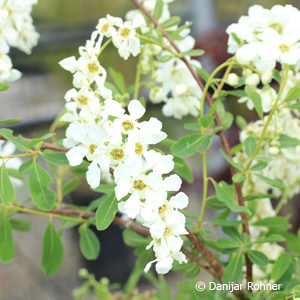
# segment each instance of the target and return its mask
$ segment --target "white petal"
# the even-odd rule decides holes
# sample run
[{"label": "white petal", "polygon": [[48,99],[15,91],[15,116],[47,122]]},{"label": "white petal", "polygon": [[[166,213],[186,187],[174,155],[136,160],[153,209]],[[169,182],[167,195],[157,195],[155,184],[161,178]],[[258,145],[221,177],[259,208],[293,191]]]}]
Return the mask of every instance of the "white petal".
[{"label": "white petal", "polygon": [[150,228],[150,232],[152,237],[155,238],[159,239],[160,238],[163,236],[166,226],[163,221],[159,218],[158,218],[155,223],[152,224]]},{"label": "white petal", "polygon": [[167,192],[168,191],[178,191],[180,189],[182,182],[182,181],[178,175],[174,174],[168,177],[164,180],[164,186]]},{"label": "white petal", "polygon": [[156,269],[157,273],[161,274],[165,274],[169,272],[171,270],[173,262],[173,259],[170,257],[168,257],[164,259],[157,262],[156,267]]},{"label": "white petal", "polygon": [[130,114],[131,117],[135,120],[140,118],[144,115],[145,111],[145,109],[141,103],[137,100],[131,100],[128,106],[128,110]]},{"label": "white petal", "polygon": [[147,273],[150,269],[153,263],[157,261],[158,260],[155,260],[151,261],[148,263],[147,264],[145,268],[144,267],[144,272]]},{"label": "white petal", "polygon": [[65,95],[65,97],[64,97],[66,101],[69,101],[75,98],[77,94],[77,93],[76,89],[72,88],[73,89],[68,90]]},{"label": "white petal", "polygon": [[73,73],[74,72],[75,72],[77,66],[77,62],[74,56],[70,57],[64,59],[59,62],[59,63],[63,69],[67,70]]},{"label": "white petal", "polygon": [[127,182],[122,182],[121,180],[120,184],[119,182],[115,188],[115,193],[117,200],[121,200],[124,197],[129,193],[131,187],[130,186]]},{"label": "white petal", "polygon": [[119,118],[123,115],[125,111],[122,107],[121,104],[113,100],[106,100],[105,103],[105,109],[106,113],[112,116],[114,116]]},{"label": "white petal", "polygon": [[181,192],[176,195],[172,197],[171,197],[170,201],[169,201],[171,205],[175,208],[182,209],[186,207],[187,207],[188,203],[188,198],[186,194],[182,192]]},{"label": "white petal", "polygon": [[100,184],[101,175],[101,171],[96,161],[93,161],[88,168],[88,171],[86,172],[86,176],[88,184],[93,188],[97,188]]},{"label": "white petal", "polygon": [[86,155],[88,153],[87,149],[81,146],[77,146],[71,149],[66,153],[67,159],[68,159],[71,166],[77,166],[81,164],[83,160],[83,159]]}]

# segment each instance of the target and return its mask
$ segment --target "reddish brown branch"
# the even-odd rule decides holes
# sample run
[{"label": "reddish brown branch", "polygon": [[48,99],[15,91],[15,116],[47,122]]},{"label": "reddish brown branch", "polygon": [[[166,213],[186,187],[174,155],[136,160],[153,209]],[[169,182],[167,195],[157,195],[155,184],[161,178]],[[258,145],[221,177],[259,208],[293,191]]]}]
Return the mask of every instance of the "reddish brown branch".
[{"label": "reddish brown branch", "polygon": [[[182,252],[191,260],[211,274],[214,277],[219,280],[221,280],[220,274],[224,274],[223,273],[223,269],[219,274],[217,269],[214,267],[218,264],[212,264],[207,262],[195,254],[185,248],[181,248]],[[114,217],[112,224],[116,225],[131,229],[145,236],[149,236],[150,234],[149,230],[145,227],[136,223],[137,222],[123,220],[122,218]],[[77,216],[83,218],[91,218],[95,216],[95,212],[84,212],[78,209],[69,209],[64,208],[60,209],[53,209],[46,212],[50,214],[73,216]],[[195,249],[202,249],[202,254],[205,253],[205,258],[209,257],[211,261],[212,258],[217,261],[213,256],[209,249],[207,249],[197,238],[195,242],[194,234],[190,233],[187,237],[192,241],[192,243],[196,242]]]},{"label": "reddish brown branch", "polygon": [[[163,27],[151,14],[138,0],[131,0],[151,21],[155,26],[159,28],[165,37],[173,47],[176,51],[179,55],[181,52],[179,48],[166,31]],[[197,73],[185,56],[180,58],[185,64],[191,73],[197,83],[202,90],[204,90],[204,85],[201,80]],[[232,157],[229,144],[226,136],[224,130],[220,130],[218,133],[226,153],[230,157]],[[242,192],[241,187],[239,183],[234,184],[238,200],[239,206],[245,206]],[[241,217],[244,222],[243,225],[243,231],[250,236],[248,218],[247,214],[241,213]],[[247,268],[247,280],[251,282],[252,280],[252,264],[250,260],[246,256]],[[208,105],[211,107],[215,101],[209,92],[205,94]],[[216,124],[218,127],[222,125],[220,121],[219,117],[216,111],[214,113]],[[236,170],[233,166],[229,164],[229,166],[232,177],[236,174]]]}]

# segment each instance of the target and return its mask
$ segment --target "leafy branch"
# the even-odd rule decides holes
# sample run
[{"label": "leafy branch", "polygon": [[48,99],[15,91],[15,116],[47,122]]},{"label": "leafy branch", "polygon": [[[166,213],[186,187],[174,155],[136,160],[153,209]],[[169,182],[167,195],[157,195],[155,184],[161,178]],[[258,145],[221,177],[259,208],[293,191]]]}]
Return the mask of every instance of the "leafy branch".
[{"label": "leafy branch", "polygon": [[[160,29],[162,33],[179,55],[181,52],[177,45],[171,38],[164,28],[151,14],[138,0],[131,0],[151,21],[154,25]],[[184,62],[187,67],[196,81],[201,90],[204,91],[205,87],[197,73],[188,60],[184,55],[180,59]],[[223,146],[227,155],[232,159],[229,143],[223,129],[218,132]],[[245,206],[245,204],[242,192],[241,186],[237,181],[234,184],[238,200],[239,206]],[[246,267],[247,281],[252,283],[252,263],[246,254]],[[243,221],[243,232],[250,236],[248,217],[247,214],[241,212],[240,214]],[[207,102],[210,107],[212,107],[214,102],[214,97],[206,90],[205,97]],[[216,110],[214,113],[216,124],[219,128],[222,126],[220,119]],[[232,177],[237,173],[235,167],[229,164],[229,166]]]}]

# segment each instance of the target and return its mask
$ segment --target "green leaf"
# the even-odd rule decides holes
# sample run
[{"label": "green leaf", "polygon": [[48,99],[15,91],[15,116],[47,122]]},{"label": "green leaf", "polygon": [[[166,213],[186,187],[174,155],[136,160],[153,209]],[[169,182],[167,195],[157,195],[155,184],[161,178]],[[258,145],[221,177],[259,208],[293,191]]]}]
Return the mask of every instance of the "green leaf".
[{"label": "green leaf", "polygon": [[285,240],[281,235],[277,234],[272,234],[268,236],[254,241],[253,244],[272,243],[275,242],[283,242]]},{"label": "green leaf", "polygon": [[280,84],[281,82],[281,77],[280,72],[277,71],[279,70],[274,69],[273,72],[273,77],[277,82],[278,83]]},{"label": "green leaf", "polygon": [[243,166],[239,163],[235,162],[231,157],[229,157],[221,148],[220,151],[225,160],[231,165],[235,167],[237,170],[241,170]]},{"label": "green leaf", "polygon": [[249,250],[247,253],[247,254],[249,258],[253,263],[258,265],[259,266],[266,266],[269,262],[269,261],[266,255],[259,251],[253,250]]},{"label": "green leaf", "polygon": [[187,164],[183,159],[176,156],[175,155],[173,159],[175,164],[174,166],[174,170],[173,171],[180,176],[185,179],[188,183],[192,183],[193,181],[193,175],[191,170]]},{"label": "green leaf", "polygon": [[283,190],[285,187],[281,180],[276,179],[272,179],[264,176],[260,174],[257,174],[255,173],[256,176],[263,181],[270,185],[280,189]]},{"label": "green leaf", "polygon": [[252,171],[260,171],[266,168],[268,164],[265,162],[260,162],[254,165],[249,169]]},{"label": "green leaf", "polygon": [[163,0],[157,0],[155,5],[153,14],[154,18],[158,20],[162,15],[163,11],[163,9],[164,5]]},{"label": "green leaf", "polygon": [[286,231],[290,226],[290,225],[287,219],[282,217],[276,216],[272,217],[265,218],[257,221],[252,225],[257,226],[264,226],[274,230],[280,231]]},{"label": "green leaf", "polygon": [[7,205],[15,200],[15,195],[14,188],[11,182],[7,171],[4,163],[3,162],[0,171],[0,202],[5,203],[3,204]]},{"label": "green leaf", "polygon": [[292,262],[292,259],[290,255],[286,253],[281,253],[277,260],[275,261],[271,274],[271,278],[277,281],[280,279],[287,270]]},{"label": "green leaf", "polygon": [[294,86],[296,87],[291,88],[288,93],[284,100],[284,101],[289,102],[294,100],[298,100],[300,97],[300,87],[298,86]]},{"label": "green leaf", "polygon": [[9,177],[12,177],[17,179],[24,180],[24,176],[16,169],[8,168],[7,171]]},{"label": "green leaf", "polygon": [[195,57],[202,56],[205,52],[204,50],[200,49],[192,49],[194,50],[189,50],[181,53],[182,56],[188,56]]},{"label": "green leaf", "polygon": [[96,225],[98,230],[105,230],[112,222],[118,210],[118,205],[117,200],[114,193],[113,193],[103,198],[101,203],[100,203],[96,213]]},{"label": "green leaf", "polygon": [[240,98],[246,96],[246,94],[244,90],[229,90],[231,91],[226,91],[226,94],[234,96]]},{"label": "green leaf", "polygon": [[26,219],[10,219],[9,221],[13,229],[20,231],[29,231],[31,227],[31,226],[30,222]]},{"label": "green leaf", "polygon": [[125,81],[123,76],[122,73],[119,72],[110,67],[109,70],[109,72],[120,93],[127,93],[127,91]]},{"label": "green leaf", "polygon": [[290,233],[286,232],[285,232],[281,234],[283,234],[286,240],[287,248],[288,246],[289,251],[299,254],[300,254],[300,237]]},{"label": "green leaf", "polygon": [[47,188],[52,181],[51,176],[41,167],[37,164],[34,159],[31,170],[29,174],[29,186],[32,198],[32,200],[36,206],[40,209],[44,210],[48,210],[52,209],[55,205],[56,199],[56,195],[54,191]]},{"label": "green leaf", "polygon": [[219,238],[216,242],[217,247],[221,248],[222,249],[226,249],[239,248],[241,245],[235,241],[229,240],[231,239],[223,238]]},{"label": "green leaf", "polygon": [[231,211],[238,212],[243,212],[247,214],[251,214],[251,211],[246,207],[240,206],[234,203],[233,198],[233,197],[227,190],[224,186],[224,183],[217,184],[214,180],[213,183],[216,191],[216,195],[218,199],[226,205]]},{"label": "green leaf", "polygon": [[289,109],[298,109],[299,111],[300,107],[300,102],[296,103],[295,103],[288,106]]},{"label": "green leaf", "polygon": [[80,241],[80,249],[84,257],[88,260],[94,260],[99,256],[100,250],[100,243],[98,238],[94,232],[90,229],[84,225],[79,227]]},{"label": "green leaf", "polygon": [[293,138],[289,136],[284,134],[280,134],[279,140],[278,140],[280,143],[280,148],[290,148],[295,147],[299,145],[300,145],[300,140],[295,138]]},{"label": "green leaf", "polygon": [[100,193],[109,194],[113,192],[115,187],[116,187],[116,184],[99,184],[101,185],[93,190]]},{"label": "green leaf", "polygon": [[8,89],[9,88],[9,84],[5,82],[1,82],[3,83],[0,83],[0,91],[4,91]]},{"label": "green leaf", "polygon": [[13,135],[13,131],[11,129],[3,128],[1,129],[0,130],[0,135],[2,135],[6,139],[10,141],[20,150],[25,152],[26,150],[26,145],[27,143],[23,137],[19,135],[18,137],[14,137]]},{"label": "green leaf", "polygon": [[179,157],[186,157],[194,155],[199,149],[202,142],[201,140],[203,137],[202,135],[198,133],[194,133],[194,134],[189,135],[182,138],[173,145],[172,144],[171,150],[173,154]]},{"label": "green leaf", "polygon": [[245,176],[240,173],[236,173],[232,178],[233,182],[238,183],[244,182],[245,180]]},{"label": "green leaf", "polygon": [[77,187],[79,183],[79,179],[78,177],[74,177],[63,186],[62,193],[64,195],[69,194],[75,190],[76,190]]},{"label": "green leaf", "polygon": [[52,222],[51,221],[44,232],[43,243],[42,262],[41,260],[42,267],[46,275],[51,275],[56,273],[59,269],[62,263],[64,254],[64,250],[63,245],[61,241],[60,235],[56,232],[55,228]]},{"label": "green leaf", "polygon": [[237,282],[240,277],[242,272],[243,262],[243,255],[242,251],[237,251],[233,253],[229,260],[228,264],[225,269],[224,274],[222,279],[223,283],[233,282]]},{"label": "green leaf", "polygon": [[179,24],[180,24],[181,20],[182,19],[178,16],[175,16],[171,17],[165,21],[161,24],[164,28],[167,28],[175,26]]},{"label": "green leaf", "polygon": [[30,140],[27,144],[26,148],[29,149],[38,144],[39,143],[40,143],[46,140],[55,135],[55,133],[48,133],[39,138],[35,138]]},{"label": "green leaf", "polygon": [[44,160],[49,163],[62,166],[68,166],[69,164],[68,160],[66,157],[66,153],[64,152],[57,152],[47,149],[48,150],[44,150],[41,155]]},{"label": "green leaf", "polygon": [[219,101],[215,103],[217,103],[216,110],[223,128],[224,129],[225,129],[229,128],[232,124],[234,119],[232,114],[231,113],[226,111],[222,102],[220,101]]},{"label": "green leaf", "polygon": [[18,123],[22,120],[21,119],[15,118],[12,119],[0,120],[0,125],[6,125]]},{"label": "green leaf", "polygon": [[247,95],[252,101],[257,112],[261,119],[262,117],[263,119],[263,112],[262,101],[260,96],[255,90],[255,89],[249,86],[246,86],[245,89],[245,91]]},{"label": "green leaf", "polygon": [[144,245],[147,243],[147,239],[144,237],[140,235],[134,231],[130,229],[124,229],[122,235],[123,235],[123,239],[126,245],[133,247],[136,247]]},{"label": "green leaf", "polygon": [[160,62],[166,62],[172,59],[174,57],[171,55],[158,55],[160,56],[156,56],[157,61]]},{"label": "green leaf", "polygon": [[186,157],[194,155],[198,150],[206,150],[211,146],[212,140],[212,136],[210,135],[206,135],[204,136],[198,133],[194,133],[194,134],[189,135],[182,138],[174,144],[172,145],[171,150],[174,155],[180,157]]},{"label": "green leaf", "polygon": [[250,136],[248,137],[247,137],[243,144],[245,152],[248,157],[252,157],[251,156],[254,152],[256,148],[256,139],[254,137]]},{"label": "green leaf", "polygon": [[245,201],[249,201],[258,199],[271,198],[276,198],[276,196],[270,194],[260,193],[251,193],[253,194],[246,195],[244,198]]},{"label": "green leaf", "polygon": [[19,167],[19,172],[23,175],[25,175],[29,173],[32,167],[33,161],[33,159],[30,159],[26,161]]},{"label": "green leaf", "polygon": [[196,67],[196,70],[199,76],[206,82],[207,82],[210,76],[210,75],[206,70],[202,69]]},{"label": "green leaf", "polygon": [[247,127],[247,123],[245,119],[241,116],[237,115],[236,118],[236,123],[240,129],[241,128],[243,130]]},{"label": "green leaf", "polygon": [[243,224],[243,220],[214,220],[212,223],[213,225],[218,226],[229,226],[227,227],[236,226],[242,224]]},{"label": "green leaf", "polygon": [[12,233],[11,225],[7,219],[4,219],[0,221],[0,261],[4,262],[5,263],[12,261],[14,257],[14,245]]},{"label": "green leaf", "polygon": [[198,123],[188,123],[184,124],[184,128],[185,128],[192,131],[200,131],[201,129],[201,124],[197,122]]},{"label": "green leaf", "polygon": [[215,125],[214,116],[210,115],[206,115],[204,116],[199,118],[199,121],[201,125],[205,128],[213,128]]}]

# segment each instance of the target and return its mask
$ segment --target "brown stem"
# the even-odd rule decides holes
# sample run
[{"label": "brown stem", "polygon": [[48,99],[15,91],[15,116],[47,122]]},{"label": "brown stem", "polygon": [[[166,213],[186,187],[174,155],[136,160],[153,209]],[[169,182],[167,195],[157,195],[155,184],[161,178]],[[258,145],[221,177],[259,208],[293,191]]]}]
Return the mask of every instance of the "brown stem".
[{"label": "brown stem", "polygon": [[[181,248],[182,252],[191,260],[211,274],[214,277],[219,280],[221,280],[220,273],[218,273],[214,266],[208,263],[204,260],[195,254],[185,248]],[[149,236],[150,234],[149,230],[145,227],[136,223],[137,222],[124,220],[121,218],[115,217],[112,223],[116,225],[131,229],[137,232],[142,235]],[[54,209],[47,211],[47,213],[59,215],[77,216],[83,218],[91,218],[95,216],[95,212],[84,212],[78,209],[70,209],[62,208],[60,209]],[[206,253],[206,258],[213,256],[207,248],[196,238],[196,243],[195,248],[198,249],[201,247],[201,249],[205,249],[204,253]],[[195,240],[192,233],[187,236],[193,243]]]},{"label": "brown stem", "polygon": [[[131,0],[151,21],[156,27],[160,28],[161,32],[173,47],[176,51],[179,55],[181,52],[179,48],[176,44],[171,38],[164,28],[151,14],[138,0]],[[184,62],[199,86],[204,91],[204,85],[201,80],[197,73],[185,56],[182,56],[180,59]],[[220,130],[218,133],[226,153],[230,157],[232,157],[229,144],[226,136],[224,130]],[[238,200],[239,206],[245,206],[242,192],[241,187],[239,183],[234,184]],[[241,213],[241,217],[244,222],[243,225],[243,232],[250,236],[248,218],[247,214]],[[252,283],[252,262],[248,259],[246,254],[246,261],[248,261],[247,266],[246,264],[247,270],[246,269],[247,276],[247,280]],[[207,92],[205,96],[208,104],[211,107],[213,104],[214,100],[210,93]],[[216,124],[218,127],[222,125],[220,121],[219,117],[216,111],[214,113]],[[229,164],[229,166],[232,177],[236,174],[236,170],[233,166]]]}]

